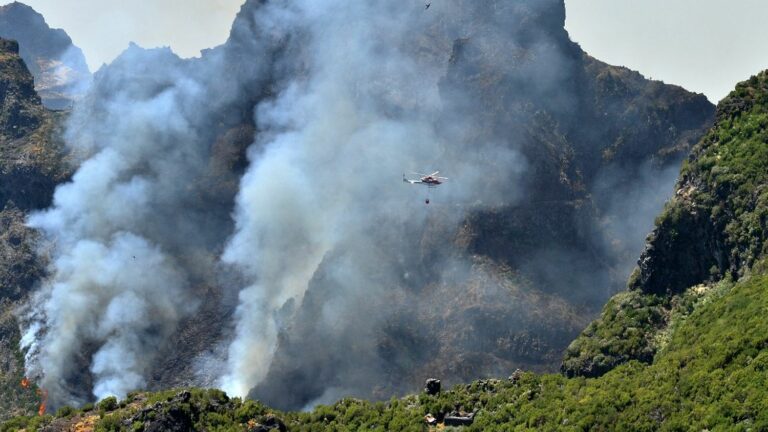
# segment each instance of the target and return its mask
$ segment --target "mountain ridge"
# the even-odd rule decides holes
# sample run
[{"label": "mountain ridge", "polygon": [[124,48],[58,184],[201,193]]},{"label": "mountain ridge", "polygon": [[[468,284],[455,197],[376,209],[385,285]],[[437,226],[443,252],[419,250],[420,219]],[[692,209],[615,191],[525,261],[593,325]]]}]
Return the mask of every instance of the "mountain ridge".
[{"label": "mountain ridge", "polygon": [[21,44],[20,54],[35,80],[35,87],[46,107],[54,109],[70,109],[73,101],[82,97],[90,79],[90,73],[82,51],[74,45],[71,39],[63,29],[50,29],[42,15],[26,4],[15,1],[0,7],[0,38],[15,40]]}]

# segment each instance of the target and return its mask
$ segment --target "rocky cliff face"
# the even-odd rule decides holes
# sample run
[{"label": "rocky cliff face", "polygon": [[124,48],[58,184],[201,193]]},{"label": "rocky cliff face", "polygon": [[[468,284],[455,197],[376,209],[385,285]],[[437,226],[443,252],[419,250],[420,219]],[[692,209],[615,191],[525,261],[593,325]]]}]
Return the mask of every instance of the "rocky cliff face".
[{"label": "rocky cliff face", "polygon": [[50,204],[55,185],[65,177],[68,169],[64,166],[61,151],[61,116],[48,111],[42,106],[41,101],[33,87],[33,79],[19,55],[19,46],[15,41],[1,40],[0,45],[0,100],[2,107],[0,114],[0,177],[0,199],[3,203],[11,201],[24,210],[44,207]]},{"label": "rocky cliff face", "polygon": [[0,7],[0,37],[17,41],[21,44],[20,54],[35,79],[35,87],[46,107],[54,109],[70,108],[73,100],[81,98],[90,80],[90,73],[83,54],[80,49],[73,45],[72,41],[65,31],[60,29],[50,29],[42,16],[24,3],[14,2]]},{"label": "rocky cliff face", "polygon": [[[314,402],[329,402],[346,393],[375,398],[417,389],[426,377],[436,375],[453,384],[480,377],[504,375],[518,367],[542,371],[556,368],[563,350],[589,318],[623,285],[652,217],[664,198],[652,176],[670,188],[679,163],[713,120],[713,106],[702,96],[643,78],[640,74],[594,60],[567,38],[562,1],[482,5],[461,3],[460,38],[451,39],[438,28],[429,29],[426,52],[450,49],[448,70],[439,87],[445,101],[481,108],[464,111],[474,126],[467,139],[498,142],[520,149],[527,163],[519,199],[512,190],[483,203],[485,208],[466,206],[467,215],[456,228],[445,222],[454,209],[437,207],[425,228],[376,240],[380,265],[391,269],[370,268],[370,287],[390,284],[380,292],[373,288],[358,298],[323,268],[335,268],[347,252],[326,258],[315,276],[293,324],[284,331],[268,377],[251,395],[281,408],[297,409]],[[323,312],[342,304],[353,310],[325,326]],[[376,272],[421,276],[393,283],[377,280]],[[494,172],[494,162],[487,160],[489,189],[502,178]],[[633,215],[644,228],[620,224]],[[652,209],[632,207],[655,199]],[[445,118],[444,130],[450,131],[452,118]],[[500,22],[516,23],[501,27]],[[459,148],[447,151],[473,151]]]},{"label": "rocky cliff face", "polygon": [[20,383],[24,373],[22,357],[18,350],[20,334],[15,310],[23,304],[35,285],[45,274],[45,263],[36,248],[37,232],[25,226],[26,212],[50,205],[55,185],[66,179],[69,174],[60,137],[61,117],[44,109],[33,87],[33,79],[19,55],[19,48],[17,42],[0,39],[0,150],[0,249],[0,361],[2,371],[0,378],[0,418],[36,409],[38,399],[33,389],[23,389]]},{"label": "rocky cliff face", "polygon": [[568,349],[563,365],[564,371],[570,375],[599,375],[622,363],[634,359],[650,362],[663,342],[663,335],[675,315],[689,306],[684,299],[712,284],[724,280],[738,280],[749,274],[754,264],[766,255],[766,153],[764,124],[766,117],[766,73],[764,72],[741,84],[718,105],[716,124],[693,149],[683,166],[674,196],[656,221],[656,227],[650,236],[629,283],[629,292],[620,294],[607,305],[601,318],[590,326]]}]

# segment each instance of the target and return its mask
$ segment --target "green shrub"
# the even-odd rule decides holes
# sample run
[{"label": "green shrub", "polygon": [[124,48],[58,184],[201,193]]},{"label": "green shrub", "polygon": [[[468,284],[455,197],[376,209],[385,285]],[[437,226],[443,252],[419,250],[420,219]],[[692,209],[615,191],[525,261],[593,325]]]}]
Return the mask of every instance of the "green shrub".
[{"label": "green shrub", "polygon": [[56,411],[55,417],[59,418],[68,417],[69,417],[77,411],[73,408],[69,406],[63,406]]},{"label": "green shrub", "polygon": [[118,407],[118,402],[117,397],[111,396],[104,399],[97,404],[98,410],[102,412],[110,412],[116,410]]}]

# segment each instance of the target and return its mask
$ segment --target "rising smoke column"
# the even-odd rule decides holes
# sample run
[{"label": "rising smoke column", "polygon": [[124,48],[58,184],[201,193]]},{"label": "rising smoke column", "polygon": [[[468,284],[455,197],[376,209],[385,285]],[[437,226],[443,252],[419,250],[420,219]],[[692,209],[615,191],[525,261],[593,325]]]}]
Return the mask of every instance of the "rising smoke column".
[{"label": "rising smoke column", "polygon": [[[227,119],[227,103],[278,94],[255,107],[255,119],[259,133],[249,153],[252,165],[243,179],[235,215],[236,231],[221,259],[239,270],[252,284],[242,290],[222,385],[235,394],[243,394],[264,375],[274,349],[278,325],[273,316],[290,299],[300,300],[309,280],[326,253],[358,232],[358,243],[375,240],[362,234],[383,217],[392,222],[423,221],[425,216],[412,210],[421,202],[412,189],[403,187],[398,176],[405,170],[447,166],[466,179],[450,189],[453,197],[466,198],[479,176],[467,154],[458,159],[445,157],[446,138],[435,132],[435,117],[444,110],[436,87],[447,63],[449,50],[423,58],[413,44],[413,30],[437,20],[421,12],[421,6],[395,2],[350,5],[339,1],[247,2],[225,48],[206,53],[201,60],[183,62],[167,50],[144,51],[135,46],[98,74],[87,98],[74,112],[67,131],[67,145],[82,163],[71,183],[58,187],[52,209],[31,216],[30,225],[44,232],[51,257],[50,275],[26,312],[23,339],[30,376],[42,377],[40,384],[50,389],[53,406],[89,399],[82,391],[85,368],[91,373],[94,396],[119,395],[146,384],[157,353],[182,320],[192,314],[196,305],[189,292],[190,277],[197,270],[179,258],[217,247],[201,239],[211,230],[205,210],[197,206],[194,181],[206,173],[215,119]],[[498,152],[488,147],[497,161],[515,160],[514,152]],[[364,280],[351,264],[344,281]],[[362,253],[359,260],[372,260],[374,255]]]},{"label": "rising smoke column", "polygon": [[[69,126],[67,140],[73,151],[88,155],[71,182],[57,188],[52,209],[30,216],[29,225],[42,231],[49,240],[52,249],[51,276],[35,298],[31,311],[32,320],[22,341],[28,351],[27,365],[35,376],[42,375],[40,385],[48,389],[54,403],[78,403],[67,382],[82,366],[89,366],[94,382],[93,394],[98,398],[125,393],[145,385],[144,375],[152,361],[154,353],[170,334],[181,317],[191,312],[194,303],[184,295],[185,276],[159,244],[149,237],[164,206],[175,206],[174,202],[164,202],[168,194],[177,194],[181,186],[167,176],[184,181],[183,171],[194,157],[194,149],[177,147],[170,138],[193,140],[193,132],[185,113],[178,109],[185,99],[199,91],[194,82],[182,80],[161,90],[162,82],[148,83],[139,79],[118,89],[113,80],[125,79],[133,62],[152,61],[172,76],[178,76],[180,65],[169,52],[157,51],[146,57],[137,47],[127,53],[111,74],[103,74],[96,84],[89,103],[77,109]],[[88,365],[78,364],[77,358],[88,347],[96,348]]]},{"label": "rising smoke column", "polygon": [[[50,256],[50,275],[24,313],[22,346],[26,351],[29,376],[39,377],[39,384],[50,392],[53,405],[82,403],[92,397],[83,389],[89,378],[82,370],[89,370],[93,396],[101,398],[111,395],[123,396],[130,390],[144,388],[158,351],[165,346],[181,320],[195,311],[197,300],[189,294],[190,277],[195,269],[181,259],[209,246],[209,232],[216,231],[205,209],[200,208],[196,181],[208,168],[211,124],[209,118],[237,94],[237,80],[223,82],[219,79],[224,66],[222,55],[214,53],[204,62],[183,62],[168,50],[145,51],[133,45],[111,65],[99,72],[87,98],[77,106],[67,126],[66,141],[74,158],[83,160],[72,181],[57,188],[52,208],[29,216],[29,225],[40,230],[46,239],[41,249]],[[249,70],[256,77],[257,68]]]},{"label": "rising smoke column", "polygon": [[201,59],[183,61],[168,49],[144,50],[133,44],[111,64],[98,71],[87,96],[75,108],[67,124],[65,138],[68,149],[79,166],[71,182],[57,187],[52,208],[30,216],[29,225],[42,231],[45,239],[40,250],[50,258],[50,275],[22,313],[23,348],[26,352],[28,373],[49,390],[53,407],[112,395],[123,396],[128,391],[150,385],[146,376],[157,366],[157,356],[183,320],[190,318],[198,305],[191,288],[215,268],[214,255],[232,231],[226,200],[207,187],[216,164],[212,164],[212,145],[230,127],[239,125],[243,110],[253,106],[242,96],[245,90],[258,94],[271,74],[273,52],[284,36],[272,26],[254,27],[246,20],[236,20],[227,46],[206,51]]},{"label": "rising smoke column", "polygon": [[[284,50],[292,55],[281,60],[299,72],[283,81],[282,91],[275,99],[259,104],[255,114],[260,134],[249,152],[251,166],[242,180],[235,213],[236,231],[221,260],[239,269],[252,283],[240,291],[235,336],[228,350],[226,371],[219,384],[227,393],[243,396],[266,375],[276,348],[283,307],[293,299],[300,302],[322,259],[337,247],[360,252],[349,265],[337,269],[349,291],[374,297],[377,289],[369,285],[362,269],[377,260],[375,248],[361,246],[377,240],[370,233],[382,229],[376,223],[424,223],[423,198],[415,198],[413,190],[399,184],[399,174],[410,169],[449,166],[452,173],[464,176],[441,195],[446,200],[466,200],[472,194],[481,199],[494,191],[477,187],[481,181],[474,154],[446,155],[445,146],[459,147],[460,134],[445,138],[436,128],[436,118],[448,111],[439,95],[438,83],[447,66],[449,50],[442,56],[425,56],[413,47],[414,35],[438,19],[421,13],[421,5],[406,5],[399,2],[346,2],[338,0],[305,0],[292,2],[272,2],[272,16],[289,17],[283,24],[300,30],[301,36]],[[521,160],[515,151],[475,141],[474,151],[488,150],[501,171],[514,172]],[[342,313],[329,312],[328,320],[341,319]],[[459,119],[454,130],[461,130]]]}]

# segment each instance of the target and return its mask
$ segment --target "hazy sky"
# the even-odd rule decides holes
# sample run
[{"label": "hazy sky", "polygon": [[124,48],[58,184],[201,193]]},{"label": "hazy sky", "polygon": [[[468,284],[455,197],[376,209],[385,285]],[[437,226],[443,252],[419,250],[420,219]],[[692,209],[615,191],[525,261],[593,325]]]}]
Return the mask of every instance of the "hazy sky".
[{"label": "hazy sky", "polygon": [[[109,62],[122,52],[131,40],[144,47],[171,46],[175,52],[186,57],[199,55],[199,50],[221,44],[226,40],[234,18],[244,0],[20,0],[44,15],[49,26],[65,29],[76,45],[83,49],[90,67],[94,71],[104,63]],[[7,0],[0,0],[2,4],[11,2]]]},{"label": "hazy sky", "polygon": [[567,27],[573,39],[594,57],[612,64],[623,65],[642,72],[645,76],[682,86],[690,90],[706,94],[713,102],[719,101],[739,82],[768,67],[768,24],[768,1],[764,0],[566,0],[568,17]]},{"label": "hazy sky", "polygon": [[[690,90],[705,93],[713,102],[721,99],[740,81],[768,66],[768,26],[764,23],[768,15],[768,0],[566,0],[568,16],[567,27],[572,36],[587,52],[608,63],[627,66],[649,77],[684,86]],[[112,60],[133,40],[144,47],[170,46],[183,57],[197,55],[200,49],[217,45],[225,41],[232,21],[242,0],[23,0],[43,14],[51,26],[64,28],[84,51],[92,69]],[[433,0],[433,7],[439,7],[439,0]]]}]

